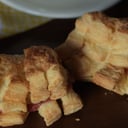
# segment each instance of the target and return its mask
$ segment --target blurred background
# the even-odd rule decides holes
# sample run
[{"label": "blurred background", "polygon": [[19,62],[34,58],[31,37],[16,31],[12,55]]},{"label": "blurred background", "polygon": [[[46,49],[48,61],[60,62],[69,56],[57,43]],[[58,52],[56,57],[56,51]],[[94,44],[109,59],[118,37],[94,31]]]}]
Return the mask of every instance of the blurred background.
[{"label": "blurred background", "polygon": [[[12,0],[12,2],[9,0],[0,0],[0,38],[4,38],[10,36],[36,28],[45,24],[51,21],[56,20],[66,20],[70,19],[69,21],[78,17],[84,13],[86,12],[93,11],[101,10],[105,12],[107,14],[111,16],[118,17],[127,17],[128,13],[128,1],[126,0],[108,0],[104,5],[104,1],[106,1],[106,0],[86,0],[83,2],[83,0],[80,0],[80,5],[77,5],[78,3],[74,1],[74,5],[71,6],[69,0],[67,1],[65,0],[65,3],[68,2],[70,6],[68,11],[68,5],[64,4],[64,2],[62,3],[64,6],[63,9],[65,10],[60,9],[63,7],[59,7],[59,3],[58,6],[56,3],[56,7],[48,4],[49,1],[45,2],[44,3],[46,6],[47,7],[44,6],[45,9],[43,10],[40,9],[41,7],[38,9],[38,7],[41,2],[41,0],[38,0],[33,3],[33,0],[27,0],[25,5],[25,1],[20,1]],[[29,5],[33,5],[34,4],[35,5],[34,7]],[[57,2],[59,0],[53,0]],[[54,9],[49,9],[51,7]],[[43,5],[43,0],[42,1],[42,5]],[[30,1],[30,4],[27,3]],[[37,5],[35,4],[37,1]],[[72,0],[71,0],[71,4],[72,2]],[[86,4],[84,4],[85,1]],[[25,9],[23,8],[24,6],[25,8]],[[32,9],[33,11],[33,12],[31,11]],[[61,10],[63,11],[58,11]]]}]

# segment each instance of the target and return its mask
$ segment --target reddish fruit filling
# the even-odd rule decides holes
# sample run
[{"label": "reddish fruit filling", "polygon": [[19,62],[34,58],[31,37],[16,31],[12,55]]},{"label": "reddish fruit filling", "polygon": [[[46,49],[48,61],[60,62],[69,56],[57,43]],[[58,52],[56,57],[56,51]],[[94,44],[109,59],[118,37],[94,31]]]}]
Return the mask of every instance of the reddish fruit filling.
[{"label": "reddish fruit filling", "polygon": [[32,103],[27,105],[28,111],[31,112],[37,111],[41,104],[42,105],[44,103],[49,101],[49,99],[45,101],[43,101],[41,102],[36,104],[32,104]]}]

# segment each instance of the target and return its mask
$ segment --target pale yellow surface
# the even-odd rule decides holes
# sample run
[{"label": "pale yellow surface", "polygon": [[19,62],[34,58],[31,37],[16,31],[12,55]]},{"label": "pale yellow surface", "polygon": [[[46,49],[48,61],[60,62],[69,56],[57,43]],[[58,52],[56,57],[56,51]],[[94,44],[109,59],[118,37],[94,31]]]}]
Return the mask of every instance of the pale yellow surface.
[{"label": "pale yellow surface", "polygon": [[12,8],[7,6],[0,2],[0,38],[5,37],[21,32],[25,31],[38,26],[45,23],[49,21],[50,19],[43,17],[36,16],[24,13],[16,10]]}]

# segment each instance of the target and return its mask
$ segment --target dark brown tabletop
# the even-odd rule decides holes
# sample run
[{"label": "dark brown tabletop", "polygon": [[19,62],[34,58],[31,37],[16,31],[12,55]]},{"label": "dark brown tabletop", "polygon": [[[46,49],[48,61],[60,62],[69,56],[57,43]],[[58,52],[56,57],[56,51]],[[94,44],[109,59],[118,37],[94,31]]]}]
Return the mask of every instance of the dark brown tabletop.
[{"label": "dark brown tabletop", "polygon": [[[128,126],[128,100],[127,96],[121,96],[114,93],[108,91],[91,83],[87,82],[77,81],[79,82],[75,82],[74,87],[75,91],[79,94],[82,99],[84,106],[82,110],[71,115],[67,116],[63,116],[60,120],[56,122],[48,128],[127,128]],[[49,22],[45,24],[31,30],[12,36],[2,39],[0,39],[0,53],[19,54],[23,53],[23,49],[30,46],[35,45],[47,45],[54,48],[55,47],[64,42],[68,34],[74,27],[75,18],[73,19],[56,19]],[[104,14],[105,13],[110,16],[117,17],[128,17],[128,0],[123,0],[114,6],[109,8],[109,9],[104,10]],[[39,116],[37,112],[34,112],[29,115],[24,125],[20,125],[11,127],[9,128],[46,128],[45,124],[42,118]],[[80,119],[80,121],[75,121],[76,117]]]}]

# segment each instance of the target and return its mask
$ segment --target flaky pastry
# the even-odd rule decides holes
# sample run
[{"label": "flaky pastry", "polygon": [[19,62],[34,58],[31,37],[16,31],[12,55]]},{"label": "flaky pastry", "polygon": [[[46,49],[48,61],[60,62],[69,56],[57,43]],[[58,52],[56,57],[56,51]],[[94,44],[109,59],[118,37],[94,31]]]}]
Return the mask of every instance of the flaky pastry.
[{"label": "flaky pastry", "polygon": [[127,83],[128,54],[128,29],[127,24],[128,20],[126,19],[122,19],[109,17],[99,12],[93,12],[91,13],[87,13],[82,16],[76,20],[75,26],[74,30],[70,33],[69,34],[65,42],[57,48],[56,49],[56,50],[69,70],[74,75],[76,79],[88,80],[93,82],[105,88],[118,93],[121,94],[128,94],[127,87]]},{"label": "flaky pastry", "polygon": [[17,55],[9,55],[1,54],[0,57],[0,82],[1,80],[0,89],[0,126],[7,126],[19,124],[23,124],[27,114],[27,103],[26,99],[28,95],[28,82],[26,81],[23,69],[23,56]]},{"label": "flaky pastry", "polygon": [[58,101],[53,100],[49,100],[49,101],[43,103],[38,109],[39,114],[43,117],[45,122],[47,126],[49,126],[59,119],[60,119],[61,115],[62,115],[61,110],[57,102]]},{"label": "flaky pastry", "polygon": [[[80,108],[76,108],[76,103],[81,101],[79,97],[76,98],[76,102],[72,101],[73,97],[75,98],[76,96],[74,92],[72,98],[66,96],[70,93],[68,90],[68,86],[69,82],[68,73],[65,68],[61,65],[61,63],[57,54],[53,49],[46,46],[33,46],[24,50],[24,55],[12,55],[0,54],[0,126],[10,126],[22,124],[24,123],[26,118],[29,113],[34,111],[38,111],[39,115],[43,118],[47,126],[49,126],[59,119],[62,115],[61,108],[59,104],[58,105],[58,100],[60,100],[65,96],[68,98],[63,102],[66,103],[65,101],[70,101],[72,105],[73,106],[68,109],[69,114],[77,111],[81,109],[82,107],[82,103]],[[64,110],[66,108],[65,104],[64,106]]]},{"label": "flaky pastry", "polygon": [[25,52],[24,67],[26,77],[30,84],[30,95],[32,103],[36,103],[47,100],[50,96],[50,99],[54,99],[54,100],[58,99],[66,94],[67,87],[65,86],[68,84],[67,81],[67,77],[66,70],[60,65],[59,60],[57,55],[54,51],[53,49],[43,46],[33,46],[33,47],[25,49],[24,52]]},{"label": "flaky pastry", "polygon": [[68,115],[73,113],[79,110],[83,107],[83,105],[80,99],[80,98],[76,92],[70,87],[68,90],[68,93],[64,96],[61,98],[62,104],[64,115]]},{"label": "flaky pastry", "polygon": [[[45,122],[48,127],[50,125],[54,122],[58,120],[61,116],[62,115],[61,110],[56,100],[61,99],[67,99],[62,101],[64,107],[63,108],[65,112],[64,113],[66,116],[66,113],[69,114],[77,111],[81,109],[83,105],[80,99],[75,92],[71,91],[68,90],[68,83],[69,85],[68,78],[68,74],[64,67],[62,66],[58,56],[55,51],[51,48],[44,46],[33,46],[24,50],[25,55],[24,64],[25,75],[27,80],[29,81],[30,95],[31,102],[34,104],[40,104],[38,110],[39,114],[43,117]],[[64,105],[67,101],[68,105]],[[70,92],[71,94],[73,96],[70,96]],[[67,109],[66,111],[66,107],[68,107]],[[63,98],[66,97],[68,98]],[[72,99],[74,98],[75,100]]]}]

